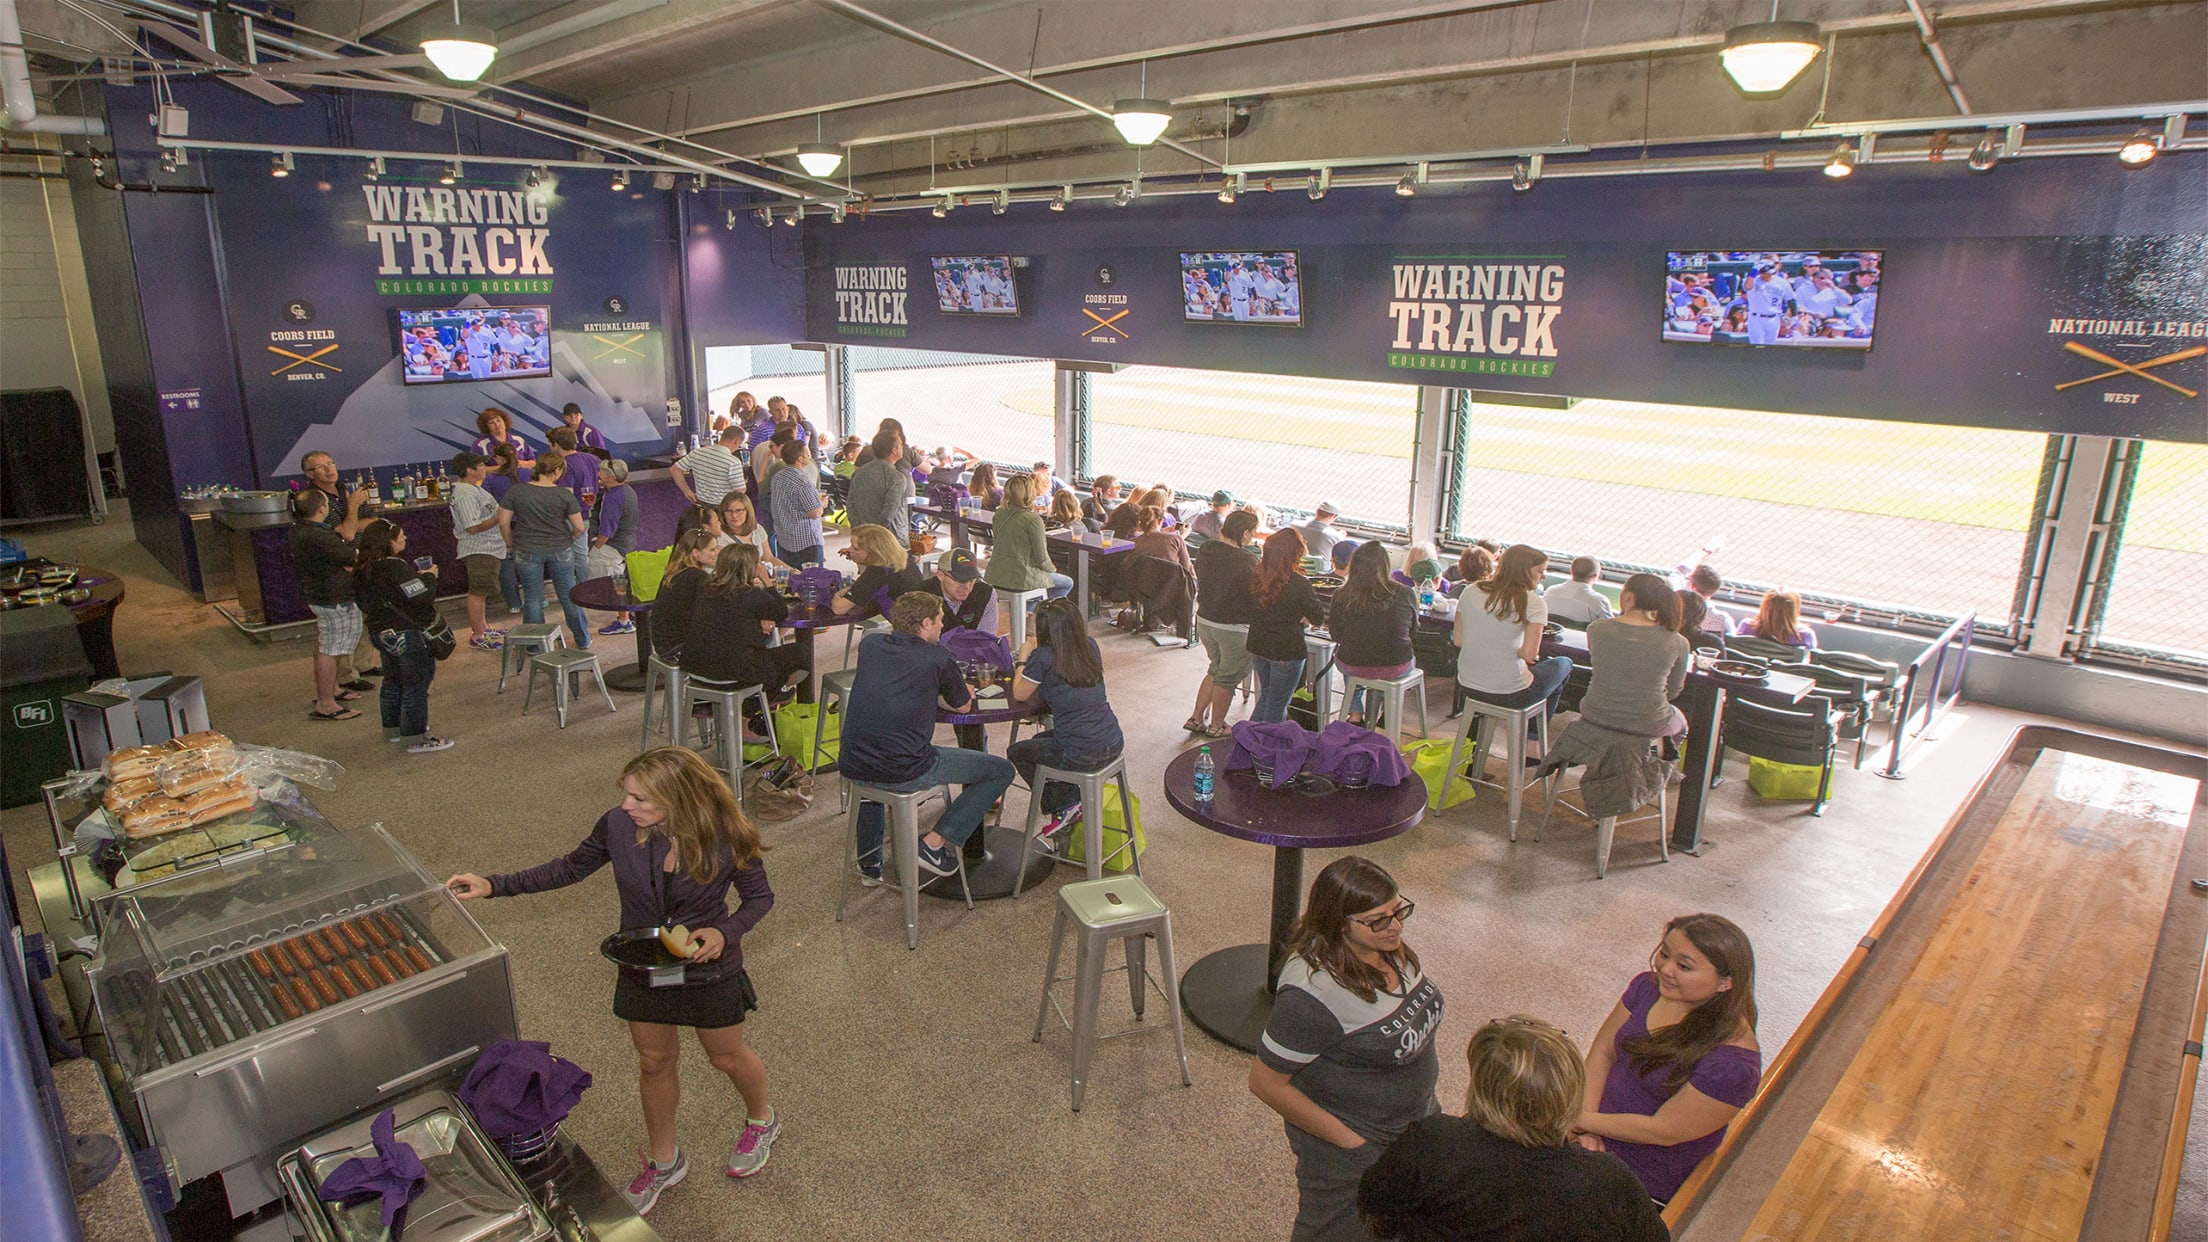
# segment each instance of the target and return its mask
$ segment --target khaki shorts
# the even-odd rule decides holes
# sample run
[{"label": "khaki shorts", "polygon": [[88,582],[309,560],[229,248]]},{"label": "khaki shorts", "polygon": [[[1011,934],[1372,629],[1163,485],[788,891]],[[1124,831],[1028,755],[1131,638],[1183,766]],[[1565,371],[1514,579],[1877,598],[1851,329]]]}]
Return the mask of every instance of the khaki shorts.
[{"label": "khaki shorts", "polygon": [[1240,685],[1252,668],[1252,657],[1247,649],[1247,628],[1216,626],[1199,618],[1197,624],[1198,634],[1209,659],[1209,677],[1214,685],[1231,688]]},{"label": "khaki shorts", "polygon": [[462,558],[467,572],[467,590],[470,595],[487,597],[501,593],[500,581],[502,558],[486,554],[471,554]]}]

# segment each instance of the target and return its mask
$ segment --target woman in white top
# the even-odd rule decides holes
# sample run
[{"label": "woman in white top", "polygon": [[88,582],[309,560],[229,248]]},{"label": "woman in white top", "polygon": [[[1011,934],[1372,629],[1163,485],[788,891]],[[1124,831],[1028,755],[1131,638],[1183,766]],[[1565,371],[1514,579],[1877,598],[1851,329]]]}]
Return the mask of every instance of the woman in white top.
[{"label": "woman in white top", "polygon": [[1465,592],[1456,617],[1454,635],[1459,651],[1457,680],[1470,697],[1496,706],[1515,709],[1554,699],[1571,669],[1571,660],[1560,656],[1541,658],[1539,652],[1548,610],[1537,590],[1549,563],[1543,550],[1520,544],[1506,548],[1494,573]]},{"label": "woman in white top", "polygon": [[740,542],[749,544],[757,550],[761,572],[768,574],[785,564],[771,554],[767,532],[757,521],[754,507],[749,495],[738,489],[730,493],[721,503],[720,512],[724,544]]}]

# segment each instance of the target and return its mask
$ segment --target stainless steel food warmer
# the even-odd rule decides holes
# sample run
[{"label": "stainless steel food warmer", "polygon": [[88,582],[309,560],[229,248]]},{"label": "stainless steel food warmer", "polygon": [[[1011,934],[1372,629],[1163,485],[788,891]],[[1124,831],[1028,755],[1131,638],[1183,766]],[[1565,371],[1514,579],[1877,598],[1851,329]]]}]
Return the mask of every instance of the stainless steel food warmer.
[{"label": "stainless steel food warmer", "polygon": [[94,900],[101,945],[86,975],[118,1075],[117,1096],[135,1106],[134,1129],[162,1157],[172,1188],[223,1171],[233,1207],[241,1210],[276,1198],[275,1160],[306,1136],[465,1068],[491,1041],[518,1033],[508,957],[434,878],[381,828],[374,826],[355,832],[286,843],[131,887]]}]

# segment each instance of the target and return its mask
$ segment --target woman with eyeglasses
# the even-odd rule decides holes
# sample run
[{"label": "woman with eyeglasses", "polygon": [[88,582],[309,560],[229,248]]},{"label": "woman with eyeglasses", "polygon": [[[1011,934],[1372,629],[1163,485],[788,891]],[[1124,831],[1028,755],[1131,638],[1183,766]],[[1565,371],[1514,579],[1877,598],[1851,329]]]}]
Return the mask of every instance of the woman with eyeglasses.
[{"label": "woman with eyeglasses", "polygon": [[1575,1145],[1570,1139],[1584,1093],[1587,1069],[1567,1033],[1541,1018],[1517,1015],[1490,1021],[1473,1036],[1465,1052],[1470,1076],[1463,1117],[1435,1114],[1415,1122],[1361,1179],[1358,1202],[1377,1238],[1411,1242],[1667,1242],[1670,1236],[1659,1212],[1630,1171],[1614,1158]]},{"label": "woman with eyeglasses", "polygon": [[1249,1077],[1250,1091],[1282,1117],[1296,1162],[1299,1203],[1291,1242],[1369,1242],[1373,1237],[1357,1210],[1358,1180],[1414,1121],[1440,1110],[1435,1094],[1439,1062],[1430,1038],[1442,1019],[1443,999],[1402,937],[1413,908],[1385,868],[1354,854],[1331,862],[1314,880],[1304,912],[1292,928],[1271,1015]]}]

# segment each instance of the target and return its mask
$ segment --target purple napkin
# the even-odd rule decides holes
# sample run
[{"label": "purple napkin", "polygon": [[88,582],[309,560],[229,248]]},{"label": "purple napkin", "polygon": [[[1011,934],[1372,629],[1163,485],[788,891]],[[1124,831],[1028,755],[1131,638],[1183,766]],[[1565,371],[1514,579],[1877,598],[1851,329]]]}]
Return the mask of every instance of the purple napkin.
[{"label": "purple napkin", "polygon": [[1287,785],[1304,766],[1316,749],[1317,735],[1293,722],[1260,723],[1244,720],[1232,726],[1233,743],[1224,766],[1228,770],[1256,767],[1263,761],[1273,772],[1267,787],[1278,788]]},{"label": "purple napkin", "polygon": [[1010,645],[1005,637],[968,628],[946,631],[939,640],[961,665],[990,664],[999,670],[1009,672],[1013,666]]},{"label": "purple napkin", "polygon": [[371,1132],[376,1157],[355,1157],[342,1162],[322,1183],[317,1193],[323,1201],[341,1201],[374,1195],[381,1197],[381,1224],[389,1230],[397,1214],[426,1183],[425,1168],[411,1146],[395,1139],[395,1109],[386,1108],[372,1121]]},{"label": "purple napkin", "polygon": [[585,1070],[550,1053],[548,1042],[499,1040],[483,1052],[465,1080],[458,1096],[491,1137],[502,1138],[537,1134],[562,1120],[592,1083],[592,1076]]},{"label": "purple napkin", "polygon": [[1366,775],[1366,784],[1390,788],[1409,778],[1409,769],[1401,753],[1389,740],[1376,731],[1342,721],[1329,723],[1317,737],[1314,767],[1319,774],[1339,782],[1344,774],[1362,768]]}]

